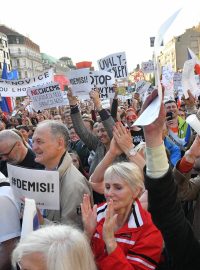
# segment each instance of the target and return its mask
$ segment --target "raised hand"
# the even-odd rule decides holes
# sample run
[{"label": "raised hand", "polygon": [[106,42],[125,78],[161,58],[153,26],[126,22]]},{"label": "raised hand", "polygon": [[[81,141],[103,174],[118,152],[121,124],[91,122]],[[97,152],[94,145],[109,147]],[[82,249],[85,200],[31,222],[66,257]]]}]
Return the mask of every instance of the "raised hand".
[{"label": "raised hand", "polygon": [[106,212],[106,215],[103,227],[103,237],[106,247],[108,254],[109,254],[114,251],[117,246],[117,245],[114,234],[115,228],[116,226],[117,214],[114,214],[113,202],[111,199],[108,205]]},{"label": "raised hand", "polygon": [[[161,144],[163,140],[162,138],[163,128],[166,118],[166,115],[164,105],[165,104],[161,103],[160,110],[158,117],[154,122],[150,124],[143,127],[145,138],[146,146],[149,147],[155,147],[161,145]],[[158,94],[158,91],[155,89],[146,99],[143,105],[142,110],[143,112],[148,106],[154,99]]]},{"label": "raised hand", "polygon": [[82,219],[84,227],[84,231],[90,240],[94,233],[97,225],[97,205],[94,205],[92,209],[91,205],[90,198],[88,194],[84,194],[83,200],[83,204],[82,202],[81,205]]},{"label": "raised hand", "polygon": [[115,139],[113,135],[113,137],[111,141],[109,150],[110,154],[111,154],[116,157],[123,153],[123,152],[118,144]]},{"label": "raised hand", "polygon": [[76,97],[75,95],[74,97],[71,89],[70,87],[67,92],[67,96],[69,101],[69,103],[71,106],[75,106],[78,102],[77,98]]},{"label": "raised hand", "polygon": [[115,140],[116,141],[118,146],[121,150],[122,151],[123,151],[126,155],[128,151],[134,146],[132,141],[132,137],[130,131],[125,127],[124,127],[122,123],[119,122],[114,126],[113,131],[113,136]]},{"label": "raised hand", "polygon": [[90,97],[93,101],[96,108],[98,110],[102,108],[101,100],[99,96],[99,91],[97,90],[99,89],[90,91],[89,96],[90,94]]}]

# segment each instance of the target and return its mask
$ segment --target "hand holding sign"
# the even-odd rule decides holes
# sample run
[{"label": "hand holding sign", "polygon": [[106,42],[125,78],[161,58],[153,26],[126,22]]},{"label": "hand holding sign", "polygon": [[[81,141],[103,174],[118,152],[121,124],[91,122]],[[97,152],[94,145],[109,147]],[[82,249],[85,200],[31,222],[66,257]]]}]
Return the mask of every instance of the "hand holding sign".
[{"label": "hand holding sign", "polygon": [[73,106],[77,105],[78,101],[76,96],[73,96],[72,90],[69,86],[68,92],[67,90],[67,95],[69,102],[70,105]]},{"label": "hand holding sign", "polygon": [[99,91],[97,90],[99,89],[90,91],[89,96],[90,94],[90,97],[93,101],[96,108],[98,110],[102,109],[102,106],[101,101],[99,95]]}]

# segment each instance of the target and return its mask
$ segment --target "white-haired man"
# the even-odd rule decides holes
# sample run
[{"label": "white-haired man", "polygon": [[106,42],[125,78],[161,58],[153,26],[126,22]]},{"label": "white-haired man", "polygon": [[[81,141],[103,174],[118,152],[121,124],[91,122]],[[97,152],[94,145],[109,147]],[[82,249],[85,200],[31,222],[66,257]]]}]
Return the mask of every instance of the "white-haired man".
[{"label": "white-haired man", "polygon": [[36,155],[35,161],[45,166],[45,170],[58,170],[60,179],[60,211],[52,210],[47,210],[47,220],[53,221],[65,224],[74,224],[82,228],[82,221],[80,207],[84,193],[91,194],[91,189],[89,184],[86,178],[79,172],[77,168],[73,165],[72,160],[68,152],[67,153],[68,147],[69,136],[67,127],[63,124],[57,121],[53,120],[47,120],[42,122],[37,126],[33,136],[33,150]]}]

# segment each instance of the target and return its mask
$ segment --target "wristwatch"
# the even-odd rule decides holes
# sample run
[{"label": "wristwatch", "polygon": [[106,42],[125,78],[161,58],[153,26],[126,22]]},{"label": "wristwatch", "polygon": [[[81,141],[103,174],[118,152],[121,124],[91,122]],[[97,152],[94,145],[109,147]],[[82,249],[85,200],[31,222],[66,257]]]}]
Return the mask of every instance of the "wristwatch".
[{"label": "wristwatch", "polygon": [[135,146],[133,145],[128,151],[126,154],[126,155],[129,159],[130,156],[135,156],[137,153],[136,149],[135,151]]}]

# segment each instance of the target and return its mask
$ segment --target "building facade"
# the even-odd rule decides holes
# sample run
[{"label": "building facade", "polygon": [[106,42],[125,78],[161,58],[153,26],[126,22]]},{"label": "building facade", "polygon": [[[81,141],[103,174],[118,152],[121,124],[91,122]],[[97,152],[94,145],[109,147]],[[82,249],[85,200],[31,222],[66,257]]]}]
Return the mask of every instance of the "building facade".
[{"label": "building facade", "polygon": [[158,58],[161,67],[166,65],[169,64],[172,66],[173,71],[181,71],[183,68],[184,62],[189,59],[188,58],[188,53],[187,48],[190,48],[199,58],[200,54],[200,23],[198,26],[188,29],[181,35],[174,37],[167,43],[165,45]]},{"label": "building facade", "polygon": [[0,25],[0,32],[4,33],[7,36],[8,40],[8,45],[12,68],[18,70],[19,78],[22,78],[33,77],[40,74],[43,69],[42,60],[40,52],[40,46],[35,43],[28,38],[11,29],[4,25]]},{"label": "building facade", "polygon": [[7,36],[3,33],[0,32],[0,76],[2,73],[3,68],[4,60],[7,65],[7,70],[10,71],[11,69],[11,63],[9,50],[8,45],[8,40]]}]

